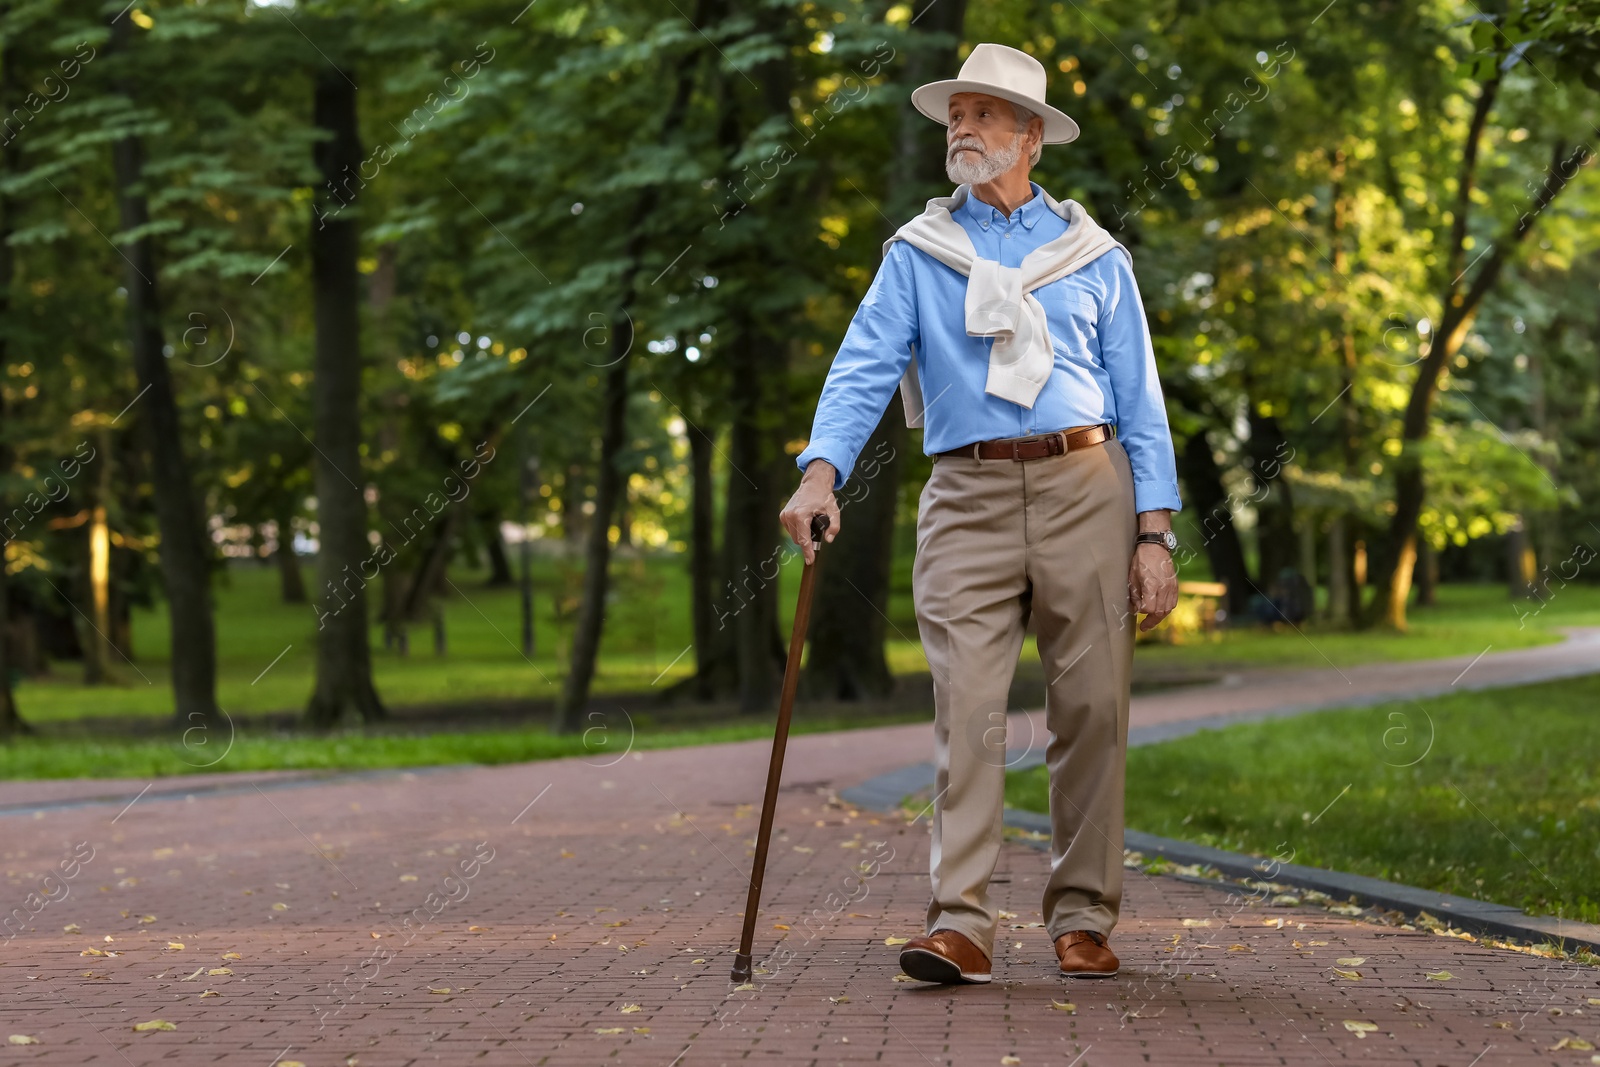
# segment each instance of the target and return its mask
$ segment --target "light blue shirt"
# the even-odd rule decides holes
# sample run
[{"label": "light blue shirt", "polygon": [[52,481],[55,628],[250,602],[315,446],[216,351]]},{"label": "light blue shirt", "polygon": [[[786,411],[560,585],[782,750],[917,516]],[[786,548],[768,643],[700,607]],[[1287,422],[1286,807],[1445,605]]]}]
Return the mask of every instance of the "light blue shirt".
[{"label": "light blue shirt", "polygon": [[[991,338],[966,335],[964,313],[967,277],[902,240],[892,244],[846,332],[822,390],[807,447],[796,459],[801,470],[818,457],[836,467],[835,490],[841,488],[904,375],[914,344],[924,405],[924,451],[929,455],[982,440],[1041,434],[1077,426],[1111,423],[1127,453],[1133,470],[1136,510],[1181,509],[1173,446],[1144,311],[1127,256],[1113,248],[1076,272],[1032,291],[1045,310],[1054,350],[1054,367],[1031,409],[985,393]],[[1068,223],[1045,205],[1039,184],[1030,181],[1034,196],[1007,217],[972,195],[952,215],[971,238],[977,255],[1017,268],[1026,254],[1065,233]]]}]

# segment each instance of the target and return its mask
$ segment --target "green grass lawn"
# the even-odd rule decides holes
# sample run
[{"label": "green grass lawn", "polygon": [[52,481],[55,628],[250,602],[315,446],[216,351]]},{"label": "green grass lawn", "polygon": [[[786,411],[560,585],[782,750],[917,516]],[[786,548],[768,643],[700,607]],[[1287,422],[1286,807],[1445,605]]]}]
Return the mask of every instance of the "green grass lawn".
[{"label": "green grass lawn", "polygon": [[[1126,824],[1139,830],[1253,854],[1293,853],[1293,862],[1352,872],[1590,922],[1600,918],[1600,675],[1578,679],[1306,715],[1287,720],[1239,725],[1130,751]],[[1043,767],[1011,774],[1007,787],[1008,803],[1027,810],[1047,811],[1048,781]]]},{"label": "green grass lawn", "polygon": [[[142,778],[225,771],[370,769],[456,764],[490,765],[579,755],[598,768],[617,765],[627,752],[772,737],[774,715],[767,713],[709,725],[683,727],[640,725],[616,716],[579,734],[559,735],[540,727],[441,732],[348,729],[322,735],[241,727],[235,735],[225,727],[209,738],[196,734],[188,739],[107,741],[84,738],[22,738],[0,747],[0,779],[127,777]],[[927,716],[903,714],[852,715],[810,714],[797,708],[791,730],[794,735],[902,722]]]},{"label": "green grass lawn", "polygon": [[[1600,623],[1600,588],[1569,587],[1523,626],[1500,586],[1446,586],[1439,606],[1413,612],[1410,634],[1349,633],[1315,625],[1231,631],[1181,646],[1141,645],[1136,670],[1169,677],[1259,666],[1315,667],[1478,653],[1489,646],[1502,650],[1556,640],[1554,626]],[[530,663],[519,654],[518,596],[514,589],[486,589],[481,574],[453,571],[454,591],[442,602],[448,642],[446,656],[435,656],[429,626],[413,627],[409,658],[383,649],[381,630],[372,629],[376,682],[382,697],[393,706],[510,698],[553,698],[560,690],[571,627],[570,613],[558,615],[556,603],[575,594],[581,569],[575,561],[539,557],[536,563],[536,652]],[[220,704],[233,715],[303,709],[311,689],[316,629],[311,607],[281,604],[273,569],[237,565],[226,570],[216,589]],[[649,556],[618,559],[595,693],[602,694],[664,687],[692,672],[686,564],[679,556]],[[94,717],[146,717],[156,721],[171,714],[168,627],[164,604],[136,613],[133,620],[134,664],[115,663],[118,686],[84,687],[78,664],[61,662],[46,678],[24,680],[17,689],[25,718],[39,724]],[[888,659],[896,673],[925,672],[910,591],[910,558],[897,558],[889,615]],[[796,555],[783,567],[780,584],[784,620],[790,619],[801,566]],[[1031,636],[1023,650],[1023,663],[1038,662]]]}]

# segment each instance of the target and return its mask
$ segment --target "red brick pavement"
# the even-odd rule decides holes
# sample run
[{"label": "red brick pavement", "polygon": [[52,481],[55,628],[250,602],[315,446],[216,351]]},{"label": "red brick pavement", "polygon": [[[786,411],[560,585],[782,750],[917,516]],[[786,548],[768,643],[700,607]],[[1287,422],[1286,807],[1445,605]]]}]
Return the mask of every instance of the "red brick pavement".
[{"label": "red brick pavement", "polygon": [[[38,813],[4,815],[5,910],[46,903],[0,951],[5,993],[0,1033],[39,1039],[0,1051],[5,1063],[106,1064],[508,1065],[953,1064],[1229,1064],[1399,1063],[1459,1067],[1517,1062],[1587,1064],[1593,1052],[1552,1048],[1564,1039],[1600,1040],[1600,971],[1426,933],[1364,923],[1313,908],[1279,907],[1178,878],[1129,873],[1124,920],[1113,940],[1125,964],[1118,980],[1073,983],[1057,976],[1038,910],[1047,858],[1018,843],[1004,847],[995,886],[1009,918],[991,986],[950,989],[895,982],[897,952],[884,938],[917,934],[927,899],[927,822],[839,807],[829,793],[928,754],[926,727],[892,727],[793,740],[760,924],[755,989],[730,991],[729,978],[766,760],[765,741],[506,767],[281,782],[256,777],[242,789],[191,792],[220,779],[162,781],[126,810],[146,782],[54,784]],[[4,783],[0,806],[27,802],[35,784]],[[135,1033],[133,1024],[161,1019],[176,1029]],[[1360,1038],[1346,1020],[1376,1027]]]}]

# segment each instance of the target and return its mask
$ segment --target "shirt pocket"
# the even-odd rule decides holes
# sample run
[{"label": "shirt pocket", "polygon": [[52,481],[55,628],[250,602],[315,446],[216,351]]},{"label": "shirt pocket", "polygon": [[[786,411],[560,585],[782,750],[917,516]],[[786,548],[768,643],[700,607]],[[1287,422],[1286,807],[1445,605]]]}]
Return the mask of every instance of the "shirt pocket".
[{"label": "shirt pocket", "polygon": [[1053,348],[1057,354],[1075,362],[1098,363],[1098,331],[1099,307],[1093,295],[1080,290],[1054,283],[1035,292],[1046,312]]}]

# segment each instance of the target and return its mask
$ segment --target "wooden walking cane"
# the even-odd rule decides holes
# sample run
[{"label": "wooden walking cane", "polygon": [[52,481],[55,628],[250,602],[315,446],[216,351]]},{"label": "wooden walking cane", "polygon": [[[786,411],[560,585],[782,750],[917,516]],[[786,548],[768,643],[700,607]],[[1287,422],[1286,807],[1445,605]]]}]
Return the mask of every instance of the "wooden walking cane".
[{"label": "wooden walking cane", "polygon": [[[801,663],[801,656],[808,627],[815,572],[815,561],[804,565],[798,596],[795,619],[790,642],[766,784],[740,945],[731,973],[732,981],[743,984],[752,978],[752,944],[778,791]],[[819,514],[812,518],[810,531],[813,544],[819,550],[829,524],[828,516]]]}]

